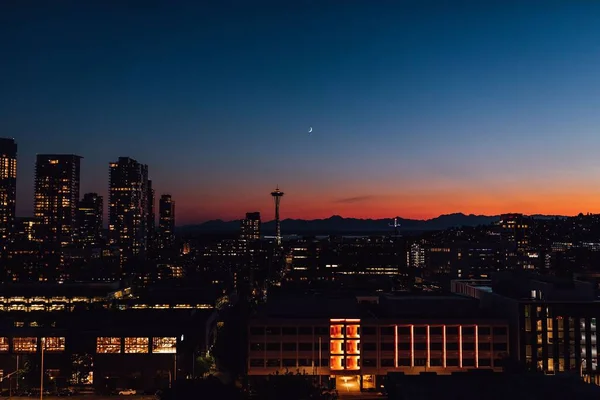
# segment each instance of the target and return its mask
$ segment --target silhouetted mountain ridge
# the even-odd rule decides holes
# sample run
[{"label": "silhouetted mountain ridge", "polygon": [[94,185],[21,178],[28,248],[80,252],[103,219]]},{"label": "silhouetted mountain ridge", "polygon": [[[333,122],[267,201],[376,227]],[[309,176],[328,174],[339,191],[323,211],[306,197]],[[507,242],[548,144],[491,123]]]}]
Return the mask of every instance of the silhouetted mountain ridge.
[{"label": "silhouetted mountain ridge", "polygon": [[[393,231],[394,218],[396,218],[399,225],[399,231],[414,231],[441,230],[453,227],[486,225],[496,222],[500,219],[500,215],[491,216],[459,213],[444,214],[434,218],[424,220],[412,219],[407,219],[400,217],[394,217],[382,219],[369,219],[345,218],[339,215],[334,215],[325,219],[304,220],[300,219],[285,219],[281,221],[282,230],[284,234],[313,233],[321,233],[325,234],[332,233],[357,232],[389,232]],[[196,231],[200,233],[229,233],[239,231],[240,227],[240,220],[229,221],[217,220],[212,220],[200,224],[183,226],[178,229],[185,231]],[[262,230],[265,235],[273,234],[275,229],[275,221],[270,221],[262,223]],[[538,219],[548,219],[562,216],[533,215],[532,217]]]}]

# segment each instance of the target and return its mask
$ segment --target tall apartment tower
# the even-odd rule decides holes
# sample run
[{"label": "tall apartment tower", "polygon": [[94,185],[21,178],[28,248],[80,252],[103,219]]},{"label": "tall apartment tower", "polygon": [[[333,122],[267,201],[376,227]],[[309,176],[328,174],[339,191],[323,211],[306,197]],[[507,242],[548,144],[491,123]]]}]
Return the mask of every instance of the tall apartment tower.
[{"label": "tall apartment tower", "polygon": [[78,222],[78,241],[82,247],[87,248],[97,247],[102,242],[103,222],[103,197],[98,195],[97,193],[85,193],[78,206],[77,216]]},{"label": "tall apartment tower", "polygon": [[170,248],[174,245],[175,211],[175,203],[172,199],[171,195],[165,194],[161,196],[159,203],[159,240],[161,248]]},{"label": "tall apartment tower", "polygon": [[148,219],[148,166],[128,157],[119,157],[118,161],[110,163],[109,192],[109,243],[118,247],[120,251],[120,261],[121,265],[133,259],[146,257],[148,233],[147,229]]},{"label": "tall apartment tower", "polygon": [[155,216],[156,218],[155,209],[155,191],[152,186],[152,181],[148,180],[147,198],[148,206],[147,230],[148,234],[148,249],[152,249],[156,247],[156,229]]},{"label": "tall apartment tower", "polygon": [[67,246],[73,242],[77,232],[76,228],[77,208],[80,191],[80,161],[82,157],[76,155],[58,154],[42,154],[37,156],[35,175],[34,216],[40,220],[39,239],[50,245],[60,245],[59,247]]},{"label": "tall apartment tower", "polygon": [[251,241],[260,240],[261,222],[261,217],[259,212],[250,212],[246,214],[246,218],[242,220],[241,227],[241,239]]},{"label": "tall apartment tower", "polygon": [[16,177],[17,155],[17,145],[14,139],[6,138],[0,138],[0,243],[5,242],[8,238],[14,223],[15,217],[16,193]]}]

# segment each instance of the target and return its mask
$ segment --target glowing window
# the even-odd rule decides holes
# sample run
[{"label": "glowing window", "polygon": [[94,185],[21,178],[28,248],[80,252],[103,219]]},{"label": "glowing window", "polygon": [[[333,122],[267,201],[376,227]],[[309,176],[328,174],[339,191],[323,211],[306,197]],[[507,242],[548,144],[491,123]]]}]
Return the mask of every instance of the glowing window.
[{"label": "glowing window", "polygon": [[121,338],[117,337],[97,337],[97,344],[96,353],[121,353]]},{"label": "glowing window", "polygon": [[343,325],[331,325],[330,328],[330,337],[333,338],[343,338]]},{"label": "glowing window", "polygon": [[8,352],[9,350],[9,339],[6,337],[0,337],[0,352]]},{"label": "glowing window", "polygon": [[44,350],[50,352],[61,352],[65,350],[65,338],[63,337],[48,337],[44,339]]},{"label": "glowing window", "polygon": [[148,353],[149,339],[146,337],[126,337],[125,340],[125,353],[134,354]]},{"label": "glowing window", "polygon": [[331,356],[330,359],[330,369],[333,370],[343,370],[344,368],[344,357],[342,356]]},{"label": "glowing window", "polygon": [[342,354],[344,353],[343,344],[344,343],[343,340],[331,340],[330,345],[330,353],[333,354]]},{"label": "glowing window", "polygon": [[37,350],[37,338],[33,337],[18,337],[13,339],[13,348],[14,352],[19,353],[35,353]]},{"label": "glowing window", "polygon": [[359,346],[360,341],[358,340],[347,340],[346,343],[346,353],[349,354],[360,354],[360,344]]}]

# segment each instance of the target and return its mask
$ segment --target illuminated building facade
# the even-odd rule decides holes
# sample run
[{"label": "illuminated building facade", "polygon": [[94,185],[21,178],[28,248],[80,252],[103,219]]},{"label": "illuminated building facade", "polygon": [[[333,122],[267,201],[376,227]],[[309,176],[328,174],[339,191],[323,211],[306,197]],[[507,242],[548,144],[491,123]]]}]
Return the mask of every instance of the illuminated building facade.
[{"label": "illuminated building facade", "polygon": [[241,233],[240,237],[242,240],[253,241],[260,240],[261,228],[261,217],[259,212],[246,212],[246,218],[242,220],[241,225]]},{"label": "illuminated building facade", "polygon": [[[297,370],[334,382],[338,390],[355,391],[379,387],[388,372],[402,372],[407,375],[417,375],[423,372],[442,374],[478,369],[501,371],[502,361],[510,351],[507,320],[487,317],[478,312],[478,301],[471,299],[466,302],[458,296],[377,296],[348,299],[313,299],[305,296],[303,300],[297,298],[295,306],[283,299],[272,300],[280,304],[259,313],[249,324],[249,346],[248,375],[260,376]],[[336,313],[338,317],[346,314],[347,318],[331,318]]]},{"label": "illuminated building facade", "polygon": [[[20,368],[27,362],[39,363],[43,345],[45,372],[51,376],[66,379],[70,382],[93,386],[97,389],[130,387],[137,390],[154,390],[158,387],[166,387],[179,376],[186,377],[193,374],[193,359],[195,351],[206,351],[213,342],[216,325],[216,311],[214,305],[198,304],[199,299],[178,298],[178,290],[168,296],[170,301],[145,295],[128,288],[117,290],[119,284],[7,285],[0,285],[3,295],[0,299],[0,313],[5,321],[0,336],[0,374],[4,376],[18,369],[16,355],[20,357]],[[84,377],[76,377],[77,367],[73,360],[86,356],[89,364]],[[130,379],[132,372],[138,374],[134,384]],[[164,371],[164,375],[158,376],[156,371]],[[20,381],[24,385],[32,384]]]},{"label": "illuminated building facade", "polygon": [[463,295],[480,299],[483,305],[500,315],[504,314],[511,326],[511,353],[530,369],[550,374],[570,372],[580,375],[588,382],[600,384],[600,361],[597,345],[597,323],[600,319],[600,303],[596,299],[594,284],[585,282],[564,280],[549,276],[527,275],[507,273],[497,273],[493,280],[483,281],[453,281],[452,290]]},{"label": "illuminated building facade", "polygon": [[78,221],[78,241],[84,248],[98,247],[101,243],[103,234],[103,198],[96,193],[86,193],[78,205],[77,211]]},{"label": "illuminated building facade", "polygon": [[175,237],[174,233],[175,225],[175,203],[172,199],[171,195],[167,194],[163,194],[160,199],[159,204],[159,228],[158,230],[160,246],[162,248],[173,248]]},{"label": "illuminated building facade", "polygon": [[504,240],[512,245],[514,250],[518,252],[523,252],[529,249],[530,243],[530,226],[531,222],[530,219],[521,214],[506,214],[501,216],[501,220],[499,222],[501,229],[501,234]]},{"label": "illuminated building facade", "polygon": [[63,246],[73,243],[76,233],[77,204],[79,200],[80,186],[80,161],[82,157],[74,155],[55,154],[57,155],[37,155],[35,177],[34,216],[40,220],[40,226],[38,230],[42,242]]},{"label": "illuminated building facade", "polygon": [[117,162],[110,163],[109,194],[109,243],[118,246],[120,253],[120,264],[123,265],[134,259],[143,259],[146,255],[148,235],[147,225],[149,212],[148,203],[148,165],[141,164],[135,160],[127,157],[120,157]]},{"label": "illuminated building facade", "polygon": [[16,191],[17,145],[14,139],[4,138],[0,138],[0,246],[8,239],[15,219]]},{"label": "illuminated building facade", "polygon": [[147,241],[148,245],[148,249],[155,249],[156,243],[156,226],[155,203],[155,191],[152,184],[152,180],[148,180],[147,196],[148,208],[147,228],[148,236]]}]

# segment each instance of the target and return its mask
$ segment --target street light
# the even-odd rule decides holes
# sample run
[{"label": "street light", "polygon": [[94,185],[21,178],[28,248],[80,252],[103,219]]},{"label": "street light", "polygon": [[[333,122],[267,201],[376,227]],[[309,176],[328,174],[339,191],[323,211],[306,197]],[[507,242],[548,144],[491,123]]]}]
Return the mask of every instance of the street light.
[{"label": "street light", "polygon": [[42,336],[40,346],[41,344],[41,370],[40,375],[41,373],[40,390],[40,400],[43,400],[43,394],[44,374],[44,356],[45,338],[43,337]]}]

